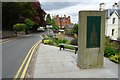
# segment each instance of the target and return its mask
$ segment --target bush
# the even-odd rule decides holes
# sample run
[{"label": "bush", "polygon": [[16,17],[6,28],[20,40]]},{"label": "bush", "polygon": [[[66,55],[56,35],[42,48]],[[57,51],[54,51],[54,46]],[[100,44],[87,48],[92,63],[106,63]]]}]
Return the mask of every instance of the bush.
[{"label": "bush", "polygon": [[54,41],[58,47],[58,44],[63,43],[67,43],[65,44],[69,43],[69,40],[65,39],[61,40],[54,39]]},{"label": "bush", "polygon": [[25,31],[27,25],[26,24],[18,23],[13,26],[13,30],[17,32],[21,31]]},{"label": "bush", "polygon": [[118,51],[111,48],[105,48],[104,55],[105,57],[109,57],[118,53]]},{"label": "bush", "polygon": [[116,49],[117,45],[118,44],[112,43],[111,44],[110,38],[105,38],[105,48],[109,48]]},{"label": "bush", "polygon": [[54,43],[53,39],[51,37],[47,36],[46,35],[42,41],[44,44],[48,44],[53,45]]},{"label": "bush", "polygon": [[65,46],[65,48],[73,50],[75,50],[75,48],[70,46]]},{"label": "bush", "polygon": [[73,45],[78,45],[78,38],[74,38],[71,42],[70,44]]},{"label": "bush", "polygon": [[105,46],[104,55],[105,57],[109,57],[118,53],[118,51],[116,49],[117,45],[115,43],[111,43],[109,38],[106,38],[105,41]]},{"label": "bush", "polygon": [[50,40],[43,40],[44,45],[45,44],[49,44]]},{"label": "bush", "polygon": [[45,44],[48,44],[53,45],[54,44],[53,40],[48,40],[50,39],[46,40],[43,40],[44,45]]},{"label": "bush", "polygon": [[72,42],[68,40],[67,39],[66,44],[70,44]]},{"label": "bush", "polygon": [[53,40],[49,40],[49,44],[52,45],[54,44]]},{"label": "bush", "polygon": [[113,56],[112,55],[109,59],[114,62],[116,63],[120,63],[120,53],[118,54],[117,54]]}]

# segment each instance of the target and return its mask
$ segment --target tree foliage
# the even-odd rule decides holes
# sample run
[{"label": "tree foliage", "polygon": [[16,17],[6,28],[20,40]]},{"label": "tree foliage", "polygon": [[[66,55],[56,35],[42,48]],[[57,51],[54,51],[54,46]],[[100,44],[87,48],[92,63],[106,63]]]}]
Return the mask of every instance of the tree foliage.
[{"label": "tree foliage", "polygon": [[77,34],[78,36],[78,24],[74,24],[73,33]]},{"label": "tree foliage", "polygon": [[46,19],[47,24],[50,25],[51,23],[51,19],[50,14],[47,14]]},{"label": "tree foliage", "polygon": [[41,4],[38,2],[33,2],[32,4],[35,11],[36,11],[36,15],[33,17],[33,21],[37,23],[41,26],[46,26],[46,24],[45,19],[44,19],[46,14],[44,10],[42,9],[41,8]]},{"label": "tree foliage", "polygon": [[28,33],[28,31],[33,28],[34,24],[34,22],[29,19],[26,19],[24,23],[18,23],[13,26],[13,28],[15,32],[22,31],[26,32],[27,35]]},{"label": "tree foliage", "polygon": [[15,32],[25,31],[25,30],[27,27],[27,25],[22,23],[18,23],[14,25],[13,28]]},{"label": "tree foliage", "polygon": [[[5,30],[11,30],[13,29],[13,25],[18,23],[22,23],[24,22],[26,18],[28,18],[34,21],[34,22],[39,24],[40,25],[44,25],[46,24],[44,18],[45,14],[44,10],[42,10],[39,2],[3,2],[2,5],[2,23],[3,21],[2,26],[2,28]],[[34,29],[36,29],[35,27]]]},{"label": "tree foliage", "polygon": [[31,3],[29,2],[3,2],[2,5],[2,15],[3,19],[2,17],[3,21],[2,19],[3,25],[3,29],[12,30],[12,28],[14,24],[24,22],[25,18],[28,18],[33,19],[31,18],[35,15],[35,11],[32,7]]},{"label": "tree foliage", "polygon": [[59,28],[56,24],[53,18],[51,21],[52,29],[54,30],[58,30]]},{"label": "tree foliage", "polygon": [[32,28],[32,27],[34,24],[34,22],[29,19],[27,19],[26,18],[25,23],[28,27]]}]

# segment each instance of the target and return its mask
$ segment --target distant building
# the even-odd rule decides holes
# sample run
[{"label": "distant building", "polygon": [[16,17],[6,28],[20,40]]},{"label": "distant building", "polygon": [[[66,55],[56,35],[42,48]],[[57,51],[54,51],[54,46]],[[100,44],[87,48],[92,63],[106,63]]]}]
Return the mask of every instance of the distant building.
[{"label": "distant building", "polygon": [[60,27],[58,28],[67,28],[70,24],[71,26],[71,19],[69,15],[67,18],[65,14],[64,17],[59,17],[59,15],[54,16],[52,17],[55,21],[56,25]]},{"label": "distant building", "polygon": [[[99,10],[103,11],[104,10],[106,13],[106,20],[105,33],[106,36],[112,38],[110,39],[118,40],[116,39],[120,38],[120,10],[118,4],[119,3],[120,3],[119,1],[118,3],[114,3],[114,6],[113,4],[112,9],[105,9],[107,10],[103,9],[103,8],[102,6],[102,10],[101,7]],[[104,4],[102,4],[103,5],[104,7]]]}]

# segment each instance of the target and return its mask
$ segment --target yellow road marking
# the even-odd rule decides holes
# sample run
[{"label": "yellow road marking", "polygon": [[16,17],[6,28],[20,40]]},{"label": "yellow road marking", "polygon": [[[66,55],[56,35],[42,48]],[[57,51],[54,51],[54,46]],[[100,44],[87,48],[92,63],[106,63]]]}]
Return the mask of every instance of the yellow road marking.
[{"label": "yellow road marking", "polygon": [[[32,46],[32,48],[29,50],[29,52],[28,52],[27,56],[25,58],[21,66],[20,67],[15,76],[15,75],[14,80],[16,80],[16,78],[18,78],[18,77],[28,57],[30,58],[28,59],[27,63],[24,69],[24,71],[22,73],[21,77],[23,77],[24,78],[25,75],[32,56],[35,48],[36,48],[37,45],[41,42],[41,40],[36,43]],[[29,57],[30,54],[30,57]],[[32,53],[31,52],[32,52]],[[30,53],[31,53],[31,54]]]},{"label": "yellow road marking", "polygon": [[32,46],[32,47],[29,51],[22,64],[14,77],[14,79],[15,80],[15,78],[17,78],[19,76],[20,72],[24,65],[26,61],[32,50],[34,46]]},{"label": "yellow road marking", "polygon": [[37,42],[34,47],[31,53],[27,63],[24,69],[20,78],[23,79],[25,76],[27,70],[30,62],[34,53],[35,50],[38,45],[41,41],[41,40]]}]

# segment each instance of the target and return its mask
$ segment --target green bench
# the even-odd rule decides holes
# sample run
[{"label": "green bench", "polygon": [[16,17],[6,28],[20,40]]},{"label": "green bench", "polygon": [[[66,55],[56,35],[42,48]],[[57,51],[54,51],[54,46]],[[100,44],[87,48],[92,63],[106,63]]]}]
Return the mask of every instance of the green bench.
[{"label": "green bench", "polygon": [[65,46],[69,46],[75,48],[75,54],[76,54],[78,50],[78,46],[66,44],[59,44],[60,48],[60,52],[63,47],[63,50],[65,50]]}]

